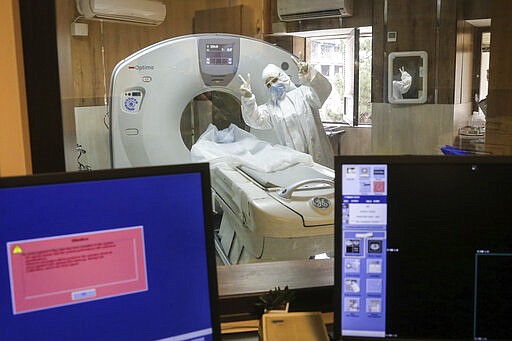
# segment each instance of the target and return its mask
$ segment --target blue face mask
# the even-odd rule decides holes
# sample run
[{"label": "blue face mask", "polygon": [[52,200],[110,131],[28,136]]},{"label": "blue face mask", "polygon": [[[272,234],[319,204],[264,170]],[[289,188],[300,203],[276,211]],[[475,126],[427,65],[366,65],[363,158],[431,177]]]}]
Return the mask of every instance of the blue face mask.
[{"label": "blue face mask", "polygon": [[273,102],[277,102],[278,99],[282,99],[284,96],[286,92],[286,89],[285,84],[281,83],[274,83],[276,84],[272,84],[270,88],[270,95],[271,99]]}]

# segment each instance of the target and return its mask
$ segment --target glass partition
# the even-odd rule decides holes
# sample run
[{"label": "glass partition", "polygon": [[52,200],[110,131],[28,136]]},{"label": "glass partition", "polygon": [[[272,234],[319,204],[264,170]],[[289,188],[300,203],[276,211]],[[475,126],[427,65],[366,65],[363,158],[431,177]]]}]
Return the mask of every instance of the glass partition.
[{"label": "glass partition", "polygon": [[[121,22],[115,18],[89,18],[77,8],[77,2],[69,0],[55,0],[58,64],[59,68],[61,112],[65,150],[32,150],[42,157],[54,153],[64,153],[66,171],[109,168],[111,163],[109,139],[111,119],[108,115],[111,77],[117,63],[134,53],[163,40],[198,33],[230,33],[277,43],[295,55],[301,50],[307,62],[314,63],[312,53],[308,51],[305,36],[312,37],[311,31],[321,31],[324,38],[333,39],[331,30],[349,30],[361,27],[372,27],[359,37],[359,55],[351,56],[352,75],[359,77],[359,87],[354,87],[353,92],[359,92],[359,125],[348,127],[339,150],[347,154],[356,154],[362,151],[367,154],[440,154],[443,146],[448,145],[477,154],[503,154],[512,153],[507,125],[502,125],[504,118],[512,115],[509,103],[503,99],[511,96],[497,96],[497,88],[510,92],[509,76],[511,71],[502,61],[508,58],[510,47],[505,31],[507,21],[501,13],[510,13],[510,3],[493,4],[484,0],[431,1],[421,0],[399,1],[375,1],[367,0],[355,1],[351,15],[340,20],[329,18],[283,22],[277,18],[277,0],[210,1],[206,2],[159,0],[165,7],[165,16],[151,23]],[[176,124],[182,132],[183,143],[190,149],[209,123],[213,122],[221,129],[231,122],[246,129],[239,111],[239,93],[227,95],[213,86],[196,95]],[[405,51],[428,51],[428,69],[422,76],[428,80],[425,103],[398,105],[387,99],[390,77],[387,71],[388,55]],[[42,125],[31,130],[33,144],[51,134],[51,128]],[[487,115],[481,115],[474,95],[485,96],[489,99]],[[473,127],[473,112],[479,112],[479,126],[485,130],[475,135],[471,129],[460,130],[467,126]],[[133,65],[134,69],[151,70],[155,65],[149,63]],[[480,81],[484,64],[490,80],[482,86]],[[46,94],[44,89],[29,89],[28,97]],[[251,86],[256,87],[260,79],[260,74],[252,74]],[[331,108],[343,108],[342,95]],[[482,33],[492,31],[492,46]],[[169,79],[176,93],[183,86]],[[41,109],[32,107],[28,116],[36,116]],[[340,61],[329,64],[335,74]],[[238,174],[238,181],[247,181],[247,176]],[[176,64],[175,69],[186,69],[186,64]],[[297,75],[290,68],[289,73],[298,81]],[[229,110],[218,110],[219,104]],[[230,198],[243,202],[239,196]],[[319,71],[329,71],[319,66]],[[186,63],[198,63],[191,59]]]}]

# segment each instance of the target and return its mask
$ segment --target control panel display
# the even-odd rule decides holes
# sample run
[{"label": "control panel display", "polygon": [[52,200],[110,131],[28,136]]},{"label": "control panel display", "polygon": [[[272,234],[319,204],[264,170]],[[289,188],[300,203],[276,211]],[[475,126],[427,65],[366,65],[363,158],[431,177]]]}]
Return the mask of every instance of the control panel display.
[{"label": "control panel display", "polygon": [[342,335],[349,336],[374,337],[385,337],[386,287],[386,257],[387,225],[387,165],[343,165],[342,170],[342,264],[342,289],[341,293]]},{"label": "control panel display", "polygon": [[197,44],[198,50],[199,65],[202,79],[206,86],[227,86],[233,79],[238,69],[240,54],[240,39],[235,37],[223,38],[215,36],[207,36],[198,40]]},{"label": "control panel display", "polygon": [[229,43],[230,44],[220,44],[222,43],[215,44],[206,44],[205,61],[206,65],[233,65],[234,56],[233,51],[233,44]]}]

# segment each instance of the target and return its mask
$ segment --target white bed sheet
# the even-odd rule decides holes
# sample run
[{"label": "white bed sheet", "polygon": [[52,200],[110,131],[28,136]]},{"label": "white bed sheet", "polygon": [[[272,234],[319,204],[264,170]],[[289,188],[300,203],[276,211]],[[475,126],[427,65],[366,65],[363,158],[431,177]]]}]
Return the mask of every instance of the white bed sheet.
[{"label": "white bed sheet", "polygon": [[232,124],[227,128],[223,130],[219,130],[211,123],[206,130],[199,138],[197,142],[193,145],[191,150],[192,160],[196,162],[209,162],[211,167],[217,167],[223,165],[231,167],[243,166],[261,172],[273,172],[283,170],[292,166],[300,164],[313,166],[313,158],[309,155],[281,145],[273,145],[256,137],[248,132]]}]

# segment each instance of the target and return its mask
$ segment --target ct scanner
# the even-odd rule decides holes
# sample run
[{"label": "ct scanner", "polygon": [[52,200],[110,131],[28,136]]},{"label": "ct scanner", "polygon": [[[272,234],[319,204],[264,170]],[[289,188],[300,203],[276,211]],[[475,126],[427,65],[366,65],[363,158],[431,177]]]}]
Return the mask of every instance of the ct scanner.
[{"label": "ct scanner", "polygon": [[[199,34],[169,39],[144,48],[118,63],[112,74],[109,108],[110,122],[111,161],[114,168],[183,163],[192,162],[191,147],[212,122],[223,129],[233,122],[247,131],[240,114],[240,81],[237,76],[253,75],[251,85],[258,103],[266,103],[268,92],[260,78],[263,68],[271,62],[287,72],[294,82],[298,84],[297,69],[288,52],[265,42],[247,37],[223,34]],[[217,250],[224,263],[231,264],[273,260],[306,259],[319,254],[332,254],[334,249],[333,239],[334,207],[333,171],[316,163],[298,163],[284,169],[265,172],[246,164],[230,165],[210,162],[213,208],[220,220],[216,243]],[[269,131],[251,130],[251,134],[270,145],[276,140]]]}]

